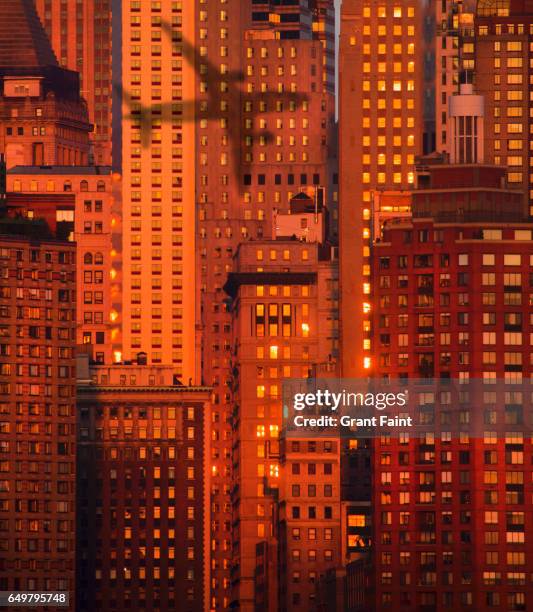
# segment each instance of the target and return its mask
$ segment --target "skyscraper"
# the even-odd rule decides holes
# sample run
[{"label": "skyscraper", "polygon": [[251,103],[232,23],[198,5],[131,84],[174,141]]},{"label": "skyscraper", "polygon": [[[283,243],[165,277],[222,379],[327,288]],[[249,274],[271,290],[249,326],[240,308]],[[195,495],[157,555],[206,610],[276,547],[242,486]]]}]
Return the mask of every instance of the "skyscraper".
[{"label": "skyscraper", "polygon": [[61,591],[74,597],[75,555],[75,337],[76,247],[61,237],[61,229],[56,225],[55,210],[53,216],[39,220],[5,217],[0,220],[0,253],[2,273],[0,290],[0,588],[12,591]]},{"label": "skyscraper", "polygon": [[[328,93],[322,79],[323,46],[312,38],[309,10],[304,6],[272,6],[271,18],[265,19],[258,6],[247,3],[244,11],[240,1],[228,6],[226,27],[220,33],[224,41],[209,33],[218,31],[218,11],[207,10],[203,29],[200,23],[199,40],[204,35],[209,57],[216,58],[221,43],[228,53],[220,80],[230,85],[211,83],[200,76],[198,95],[200,99],[198,142],[199,167],[198,190],[200,205],[199,216],[203,343],[202,358],[204,381],[213,386],[216,433],[213,438],[215,464],[219,474],[231,474],[231,390],[227,384],[231,374],[232,322],[227,310],[223,285],[234,264],[233,256],[241,242],[271,238],[274,210],[287,211],[292,197],[303,189],[314,197],[324,190],[330,204],[334,170],[327,164],[331,153],[331,132],[334,108],[332,95]],[[230,530],[223,532],[223,542],[214,545],[216,576],[213,583],[224,595],[216,597],[215,604],[222,607],[229,605],[229,569],[223,547],[232,542]],[[213,480],[213,503],[226,513],[220,515],[219,526],[231,524],[231,501],[225,479],[220,476]],[[225,111],[208,121],[213,105]],[[244,69],[241,83],[235,83],[235,74]],[[214,99],[207,99],[206,88],[216,91]]]},{"label": "skyscraper", "polygon": [[61,66],[80,73],[80,94],[87,102],[90,121],[95,126],[91,136],[93,158],[89,162],[99,165],[111,165],[111,151],[112,145],[111,122],[113,92],[112,85],[112,35],[111,0],[83,0],[79,2],[65,2],[61,0],[34,0],[37,11]]},{"label": "skyscraper", "polygon": [[394,4],[375,1],[358,2],[345,0],[341,9],[339,108],[340,112],[339,155],[341,213],[340,217],[341,283],[341,340],[343,344],[342,366],[343,376],[359,376],[371,367],[372,334],[369,315],[371,310],[371,229],[373,194],[383,191],[408,189],[414,184],[414,155],[421,153],[424,133],[423,109],[425,32],[424,7],[418,0]]},{"label": "skyscraper", "polygon": [[[233,599],[241,609],[253,610],[253,602],[261,599],[261,610],[291,609],[298,604],[313,610],[316,580],[323,569],[338,562],[340,513],[340,480],[338,472],[339,441],[303,440],[296,445],[291,438],[280,441],[284,426],[282,396],[283,379],[333,376],[336,370],[336,345],[338,334],[336,299],[338,288],[338,264],[331,256],[331,247],[303,239],[304,231],[299,231],[300,240],[280,236],[277,240],[254,241],[240,245],[236,255],[236,264],[226,287],[232,299],[234,341],[232,353],[233,447],[232,501],[233,511]],[[293,587],[292,574],[310,587]],[[297,220],[306,216],[292,211]],[[258,583],[258,572],[262,574],[260,589]],[[317,553],[317,547],[330,551]]]},{"label": "skyscraper", "polygon": [[443,2],[435,2],[436,13],[435,68],[435,112],[436,126],[435,133],[436,139],[435,148],[437,152],[449,152],[450,136],[447,125],[448,119],[448,107],[450,98],[459,92],[460,81],[472,83],[473,75],[473,61],[466,56],[462,57],[463,52],[469,53],[469,46],[464,47],[465,38],[471,37],[473,28],[476,4],[475,0],[447,0]]},{"label": "skyscraper", "polygon": [[477,165],[434,165],[422,179],[413,199],[413,220],[386,226],[375,251],[374,269],[376,288],[376,356],[380,377],[406,381],[433,378],[437,384],[422,384],[409,398],[420,409],[420,424],[427,423],[428,431],[421,436],[407,429],[396,436],[377,438],[374,442],[375,589],[377,609],[405,610],[425,606],[437,609],[466,609],[471,606],[509,610],[527,610],[533,593],[525,577],[533,552],[528,504],[531,487],[528,468],[532,449],[527,430],[522,427],[530,411],[529,391],[520,384],[530,377],[530,294],[532,224],[525,221],[521,191],[504,186],[505,168]]},{"label": "skyscraper", "polygon": [[485,162],[508,167],[507,180],[511,186],[520,187],[527,196],[525,203],[530,215],[533,210],[533,177],[531,173],[531,153],[529,149],[531,100],[530,99],[531,59],[530,37],[533,32],[533,6],[528,2],[511,0],[499,2],[478,1],[475,22],[469,37],[465,37],[462,45],[463,71],[473,73],[476,92],[485,98]]},{"label": "skyscraper", "polygon": [[195,192],[196,181],[195,154],[196,76],[194,59],[196,4],[179,2],[159,3],[134,2],[124,4],[122,14],[123,92],[123,262],[123,328],[124,360],[132,359],[140,350],[147,353],[149,363],[174,365],[177,375],[186,381],[199,379],[199,358],[196,342],[198,306],[196,273]]}]

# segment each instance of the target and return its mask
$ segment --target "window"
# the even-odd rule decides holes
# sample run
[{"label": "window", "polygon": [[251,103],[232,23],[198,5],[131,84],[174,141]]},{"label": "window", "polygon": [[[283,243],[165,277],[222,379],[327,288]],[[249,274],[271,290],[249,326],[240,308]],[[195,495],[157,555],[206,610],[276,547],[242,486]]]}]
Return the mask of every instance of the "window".
[{"label": "window", "polygon": [[521,264],[521,255],[519,254],[505,254],[504,257],[504,265],[507,266],[520,266]]}]

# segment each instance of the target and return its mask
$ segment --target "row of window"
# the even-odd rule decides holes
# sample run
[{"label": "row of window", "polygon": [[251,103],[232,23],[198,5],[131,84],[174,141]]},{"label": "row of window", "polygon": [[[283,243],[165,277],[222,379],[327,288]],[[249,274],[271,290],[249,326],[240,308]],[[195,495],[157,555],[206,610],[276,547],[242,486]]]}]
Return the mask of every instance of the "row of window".
[{"label": "row of window", "polygon": [[[439,313],[437,320],[437,315],[424,312],[423,314],[416,314],[412,315],[411,321],[415,320],[418,328],[431,328],[437,323],[443,327],[447,327],[451,325],[452,321],[452,312],[446,312]],[[403,328],[408,327],[410,314],[403,313],[395,316],[386,314],[379,315],[379,328],[389,328],[391,323],[391,319],[396,319],[397,328]],[[505,312],[503,315],[503,324],[507,327],[520,328],[525,321],[526,317],[524,313],[520,312]],[[482,312],[482,321],[483,325],[496,325],[501,318],[501,314],[494,312]],[[468,312],[456,313],[458,322],[464,321],[464,315],[468,315]],[[533,326],[533,313],[529,314],[529,324]],[[513,331],[519,331],[518,328]]]},{"label": "row of window", "polygon": [[[79,184],[79,190],[82,192],[86,192],[91,191],[90,186],[93,187],[92,191],[101,192],[106,192],[106,183],[102,180],[97,181],[95,185],[90,185],[88,181],[82,180]],[[38,180],[34,179],[29,182],[29,191],[41,191],[43,190]],[[13,192],[21,192],[25,186],[20,179],[15,179],[13,182]],[[74,186],[72,180],[65,180],[62,185],[63,192],[72,192]],[[50,179],[46,181],[46,192],[56,192],[56,182]]]},{"label": "row of window", "polygon": [[25,250],[19,249],[10,249],[6,247],[2,247],[0,250],[0,259],[13,259],[17,262],[29,261],[33,263],[43,261],[48,264],[56,263],[61,264],[69,264],[75,262],[75,254],[71,252],[57,251],[58,252],[43,251],[36,249]]},{"label": "row of window", "polygon": [[[508,291],[502,294],[493,292],[482,292],[481,297],[483,306],[495,306],[498,304],[509,306],[533,305],[533,293],[523,295],[516,291],[510,292]],[[440,293],[436,302],[433,294],[423,293],[415,296],[414,307],[426,308],[433,307],[437,304],[442,307],[450,307],[452,294],[448,293]],[[458,293],[454,295],[454,301],[458,307],[469,305],[471,297],[469,293]],[[397,305],[402,308],[407,308],[409,304],[409,298],[408,294],[399,294],[397,297]],[[391,307],[391,295],[386,295],[380,296],[379,303],[381,309],[386,309]]]},{"label": "row of window", "polygon": [[[503,262],[501,256],[493,254],[482,254],[482,266],[495,266],[497,257],[504,266],[520,266],[524,263],[527,266],[527,256],[519,254],[503,254]],[[417,254],[412,256],[412,263],[413,267],[433,267],[434,263],[434,254]],[[515,231],[514,238],[509,236],[509,239],[528,241],[532,240],[532,230]],[[488,240],[502,240],[502,230],[491,230],[489,235],[485,229],[480,238]],[[410,256],[406,255],[400,255],[396,257],[396,266],[401,269],[409,267]],[[390,270],[393,259],[389,256],[384,256],[379,258],[379,266],[380,270]],[[469,254],[457,254],[457,264],[460,266],[466,266],[471,265]],[[449,267],[451,263],[451,258],[449,254],[440,254],[438,260],[441,267]],[[412,240],[412,231],[404,236],[404,243],[410,243]],[[529,265],[533,267],[533,255],[529,255]],[[426,235],[428,239],[418,241],[423,242],[429,242],[429,231]],[[442,240],[435,240],[438,242]]]},{"label": "row of window", "polygon": [[[27,376],[32,377],[37,377],[41,376],[46,377],[53,377],[55,372],[58,378],[75,378],[75,368],[68,366],[58,366],[55,368],[50,365],[26,364],[22,364],[0,363],[0,374],[5,376],[14,374],[19,377]],[[2,433],[2,423],[0,420],[0,433]]]},{"label": "row of window", "polygon": [[[520,272],[504,273],[503,277],[493,272],[483,272],[481,275],[482,286],[495,286],[498,279],[504,288],[517,288],[522,286],[522,275]],[[391,279],[396,280],[397,288],[407,288],[409,285],[409,277],[406,275],[399,275],[395,278],[388,275],[379,275],[379,289],[391,289]],[[433,274],[416,275],[416,285],[418,289],[427,289],[428,294],[433,293],[434,287],[434,278]],[[438,287],[443,288],[452,286],[452,275],[448,273],[440,273],[438,280]],[[461,272],[456,275],[456,284],[459,286],[469,286],[471,279],[469,272]],[[529,285],[533,287],[533,273],[529,273]]]}]

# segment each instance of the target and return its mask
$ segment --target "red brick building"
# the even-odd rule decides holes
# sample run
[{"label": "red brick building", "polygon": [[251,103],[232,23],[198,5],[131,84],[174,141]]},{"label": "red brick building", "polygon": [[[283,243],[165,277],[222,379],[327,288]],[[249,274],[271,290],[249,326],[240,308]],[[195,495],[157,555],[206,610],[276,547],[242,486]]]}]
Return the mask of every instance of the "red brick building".
[{"label": "red brick building", "polygon": [[208,405],[209,389],[176,385],[171,368],[141,365],[96,366],[89,369],[81,360],[78,372],[78,472],[77,518],[78,534],[77,572],[78,595],[77,610],[182,610],[186,612],[202,612],[208,608],[209,582],[209,454],[210,418]]},{"label": "red brick building", "polygon": [[[434,166],[419,181],[419,190],[413,193],[413,219],[388,223],[374,249],[374,321],[376,375],[385,379],[439,379],[440,389],[422,389],[416,400],[432,432],[418,438],[405,431],[397,437],[381,437],[374,441],[373,473],[375,588],[377,609],[464,610],[527,610],[533,597],[528,571],[533,561],[531,512],[532,476],[529,458],[533,452],[531,438],[521,430],[522,419],[529,419],[527,398],[518,385],[531,376],[532,360],[531,347],[533,288],[533,225],[523,220],[522,193],[509,190],[504,181],[505,169],[488,166]],[[453,389],[477,379],[483,387],[482,404],[469,403],[467,395],[453,394]],[[472,436],[457,426],[477,421],[481,424]],[[505,385],[505,393],[500,393],[497,381]]]},{"label": "red brick building", "polygon": [[75,393],[76,249],[74,244],[58,239],[45,221],[5,218],[0,221],[0,561],[0,586],[1,590],[69,591],[72,602],[75,586]]}]

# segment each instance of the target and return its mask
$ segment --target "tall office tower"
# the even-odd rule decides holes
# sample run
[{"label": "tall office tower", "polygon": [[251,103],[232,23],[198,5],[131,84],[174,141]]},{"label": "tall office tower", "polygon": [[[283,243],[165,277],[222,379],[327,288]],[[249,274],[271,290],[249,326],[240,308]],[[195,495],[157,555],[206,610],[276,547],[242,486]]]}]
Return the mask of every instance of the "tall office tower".
[{"label": "tall office tower", "polygon": [[150,610],[196,612],[208,611],[209,581],[209,511],[208,482],[210,471],[207,449],[209,445],[209,389],[176,384],[172,367],[145,366],[146,355],[141,354],[134,365],[100,366],[88,367],[88,361],[78,360],[78,493],[77,610]]},{"label": "tall office tower", "polygon": [[418,0],[394,3],[387,2],[344,0],[341,10],[339,111],[340,115],[339,150],[340,186],[341,314],[342,372],[344,376],[362,376],[371,366],[372,334],[370,320],[372,286],[370,256],[372,236],[371,227],[373,193],[390,190],[407,190],[414,184],[414,156],[422,152],[424,126],[423,117],[424,65],[425,45],[424,16],[427,10]]},{"label": "tall office tower", "polygon": [[530,46],[530,37],[533,32],[533,7],[530,2],[518,1],[487,2],[479,0],[477,7],[475,34],[467,43],[469,53],[463,52],[464,60],[475,67],[475,88],[477,93],[485,97],[485,162],[508,167],[507,179],[510,185],[521,187],[528,196],[526,202],[529,213],[533,213],[533,175],[531,171],[532,155],[528,144],[531,136],[530,127],[530,87],[532,50]]},{"label": "tall office tower", "polygon": [[[323,247],[319,241],[306,242],[304,224],[310,231],[315,217],[312,198],[307,198],[312,209],[283,216],[294,219],[276,219],[277,227],[284,228],[291,222],[289,237],[280,235],[278,240],[258,240],[242,243],[237,250],[234,272],[230,273],[226,289],[232,298],[233,328],[232,372],[233,468],[233,549],[232,553],[233,603],[243,610],[253,610],[255,598],[261,598],[265,610],[277,610],[277,585],[285,578],[280,575],[282,568],[293,567],[291,559],[278,560],[280,481],[285,478],[280,465],[279,437],[283,427],[281,393],[284,378],[301,378],[335,369],[337,352],[338,319],[337,306],[338,265],[331,255],[331,247]],[[312,548],[304,528],[319,527],[319,520],[340,521],[336,507],[334,515],[313,517],[302,509],[301,524],[303,542]],[[323,559],[309,557],[301,561],[302,581],[308,581]],[[273,566],[262,580],[260,592],[257,582],[259,567]],[[290,554],[294,544],[291,534],[284,552]],[[284,525],[299,518],[295,513],[283,519]],[[288,465],[294,459],[288,449],[284,462]],[[312,504],[305,490],[301,504]],[[285,485],[283,498],[287,504],[290,494]],[[301,240],[291,239],[292,234],[300,236]],[[318,476],[310,485],[318,485]]]},{"label": "tall office tower", "polygon": [[463,52],[469,53],[472,46],[471,42],[465,43],[465,39],[469,39],[472,36],[476,6],[476,0],[446,0],[435,3],[436,19],[435,86],[436,152],[449,152],[449,142],[447,125],[448,121],[448,109],[450,97],[458,93],[461,81],[473,82],[473,65],[472,61],[462,57]]},{"label": "tall office tower", "polygon": [[2,278],[0,284],[0,588],[4,591],[61,591],[74,597],[75,559],[75,358],[75,335],[76,247],[62,238],[54,216],[39,220],[5,217],[0,220],[0,265]]},{"label": "tall office tower", "polygon": [[7,184],[13,203],[15,198],[22,203],[18,210],[23,216],[39,218],[43,206],[52,206],[59,222],[71,222],[73,231],[70,239],[77,243],[77,311],[78,315],[76,340],[79,348],[88,353],[95,362],[108,364],[120,358],[120,336],[117,322],[121,308],[120,299],[120,259],[118,253],[120,214],[114,196],[115,181],[109,167],[79,166],[15,166],[8,171]]},{"label": "tall office tower", "polygon": [[95,127],[91,135],[92,155],[90,162],[99,165],[111,165],[111,155],[112,141],[111,124],[113,91],[112,86],[112,41],[111,0],[82,0],[78,2],[66,2],[62,0],[34,0],[38,14],[48,36],[60,66],[80,73],[80,94],[87,102],[90,121]]},{"label": "tall office tower", "polygon": [[198,168],[197,181],[200,270],[203,381],[213,387],[213,451],[212,505],[214,512],[212,543],[212,609],[226,609],[230,603],[230,562],[232,509],[230,491],[232,464],[231,390],[227,383],[231,378],[231,320],[223,287],[234,264],[233,257],[240,242],[271,237],[274,208],[286,212],[294,195],[303,189],[318,200],[326,190],[329,205],[333,198],[333,171],[329,167],[334,109],[332,95],[326,92],[322,80],[323,46],[311,38],[286,38],[287,25],[280,15],[289,10],[299,18],[289,28],[300,31],[306,9],[276,5],[272,11],[272,22],[253,18],[258,6],[233,0],[222,11],[200,4],[197,37],[199,48],[197,95],[199,101],[197,126]]},{"label": "tall office tower", "polygon": [[124,4],[122,13],[123,145],[123,329],[124,359],[129,360],[142,350],[147,353],[149,363],[173,365],[178,376],[185,381],[198,379],[199,352],[196,346],[196,281],[195,186],[196,176],[195,115],[196,111],[195,94],[197,58],[193,46],[196,42],[195,23],[197,17],[195,3],[169,2],[129,2]]},{"label": "tall office tower", "polygon": [[77,73],[59,67],[31,0],[3,0],[2,5],[2,18],[0,22],[0,78],[2,82],[2,92],[0,96],[0,121],[2,125],[0,136],[0,152],[4,154],[8,168],[17,165],[82,165],[87,163],[89,152],[89,124],[86,104],[79,96],[79,82]]},{"label": "tall office tower", "polygon": [[407,610],[412,609],[461,610],[476,606],[482,609],[524,610],[531,606],[533,592],[525,574],[532,561],[530,496],[531,492],[531,438],[521,424],[530,412],[529,395],[520,384],[531,376],[531,289],[533,224],[525,221],[522,193],[505,185],[505,168],[472,165],[434,166],[427,169],[413,197],[413,220],[386,227],[379,243],[375,245],[374,271],[376,286],[376,356],[381,376],[393,379],[437,378],[439,388],[426,384],[410,395],[410,402],[421,410],[420,423],[426,423],[432,432],[418,436],[411,427],[397,436],[376,438],[373,458],[376,580],[376,609]]}]

